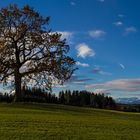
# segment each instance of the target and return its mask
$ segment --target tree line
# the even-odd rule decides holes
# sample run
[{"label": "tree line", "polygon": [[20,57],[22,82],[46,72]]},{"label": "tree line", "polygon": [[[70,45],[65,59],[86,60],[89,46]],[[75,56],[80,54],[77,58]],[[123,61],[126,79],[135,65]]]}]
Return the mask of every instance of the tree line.
[{"label": "tree line", "polygon": [[116,104],[112,97],[106,96],[103,94],[95,94],[95,93],[84,90],[83,91],[73,90],[75,91],[65,90],[67,91],[63,91],[59,92],[59,102],[62,104],[70,105],[79,106],[87,106],[97,108],[113,108],[117,105]]},{"label": "tree line", "polygon": [[[34,88],[22,87],[22,95],[21,93],[22,98],[20,98],[20,102],[30,102],[47,103],[51,103],[60,104],[76,106],[85,106],[97,108],[115,108],[116,104],[112,97],[106,96],[103,94],[94,94],[96,93],[85,91],[87,90],[81,91],[76,90],[72,91],[68,90],[64,91],[60,91],[57,97],[56,94],[53,94],[44,90],[45,89],[38,88],[32,87]],[[2,94],[1,92],[0,97],[0,102],[12,102],[14,98],[14,95],[12,94],[6,94],[8,93]]]}]

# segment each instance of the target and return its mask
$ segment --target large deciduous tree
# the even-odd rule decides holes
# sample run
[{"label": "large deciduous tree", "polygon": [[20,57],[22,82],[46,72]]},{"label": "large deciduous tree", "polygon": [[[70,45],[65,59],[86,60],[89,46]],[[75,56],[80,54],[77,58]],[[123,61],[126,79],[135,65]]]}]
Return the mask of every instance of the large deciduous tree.
[{"label": "large deciduous tree", "polygon": [[67,45],[66,40],[61,38],[61,34],[56,32],[52,32],[48,29],[49,17],[45,18],[43,17],[37,12],[28,5],[23,7],[24,8],[19,8],[15,5],[11,5],[7,7],[0,10],[0,79],[1,83],[7,82],[11,79],[14,84],[15,88],[15,101],[20,101],[21,95],[21,90],[22,84],[32,83],[32,85],[44,86],[48,89],[51,89],[51,85],[55,83],[62,83],[66,80],[70,78],[75,69],[75,63],[74,59],[68,56],[67,54],[69,50],[69,45]]}]

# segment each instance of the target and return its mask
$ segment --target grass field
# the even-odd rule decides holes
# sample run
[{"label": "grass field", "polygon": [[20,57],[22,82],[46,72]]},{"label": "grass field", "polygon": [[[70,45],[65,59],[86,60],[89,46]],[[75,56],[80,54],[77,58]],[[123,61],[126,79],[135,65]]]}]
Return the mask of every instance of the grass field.
[{"label": "grass field", "polygon": [[31,104],[0,104],[0,140],[140,140],[140,114],[132,113],[128,113],[97,109],[85,108],[67,106],[59,105],[51,105],[45,104],[47,105]]}]

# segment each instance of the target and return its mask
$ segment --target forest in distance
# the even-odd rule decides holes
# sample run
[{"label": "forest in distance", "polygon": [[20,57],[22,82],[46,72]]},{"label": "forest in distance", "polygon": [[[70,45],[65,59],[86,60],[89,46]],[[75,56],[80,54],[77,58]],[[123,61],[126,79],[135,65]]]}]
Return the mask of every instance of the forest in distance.
[{"label": "forest in distance", "polygon": [[[67,90],[63,91],[63,90],[58,93],[58,96],[55,95],[57,94],[53,94],[44,90],[45,89],[37,88],[33,87],[33,88],[26,87],[22,87],[22,97],[20,101],[20,102],[41,103],[59,104],[75,106],[88,107],[104,109],[119,110],[119,111],[134,112],[140,112],[140,107],[139,105],[121,104],[116,103],[114,99],[110,96],[108,96],[102,93],[103,94],[98,94],[84,90],[82,91],[76,90],[70,91],[72,90]],[[0,93],[0,102],[5,102],[10,103],[13,101],[14,97],[14,95],[12,94],[4,93]]]}]

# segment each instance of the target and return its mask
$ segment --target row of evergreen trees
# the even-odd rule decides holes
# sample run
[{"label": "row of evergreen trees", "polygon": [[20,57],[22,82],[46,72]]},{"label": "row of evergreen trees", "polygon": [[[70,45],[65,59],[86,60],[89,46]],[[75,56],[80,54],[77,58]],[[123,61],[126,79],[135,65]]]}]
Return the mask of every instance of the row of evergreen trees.
[{"label": "row of evergreen trees", "polygon": [[98,108],[114,108],[116,106],[115,102],[112,97],[105,96],[104,94],[96,94],[91,92],[85,91],[77,91],[79,90],[73,91],[71,92],[70,90],[66,90],[65,92],[63,91],[59,92],[59,101],[61,104],[65,104],[77,106],[88,106]]},{"label": "row of evergreen trees", "polygon": [[[42,89],[38,88],[32,88],[23,87],[22,90],[22,96],[20,101],[23,102],[31,102],[48,103],[52,103],[61,104],[77,106],[88,106],[98,108],[113,108],[116,106],[115,102],[112,97],[106,96],[103,94],[96,94],[91,92],[85,91],[81,91],[75,90],[77,91],[72,91],[68,90],[59,92],[59,96],[57,96],[54,94],[49,93]],[[0,101],[3,102],[12,102],[14,98],[14,95],[10,95],[5,93],[6,94],[0,94]]]}]

